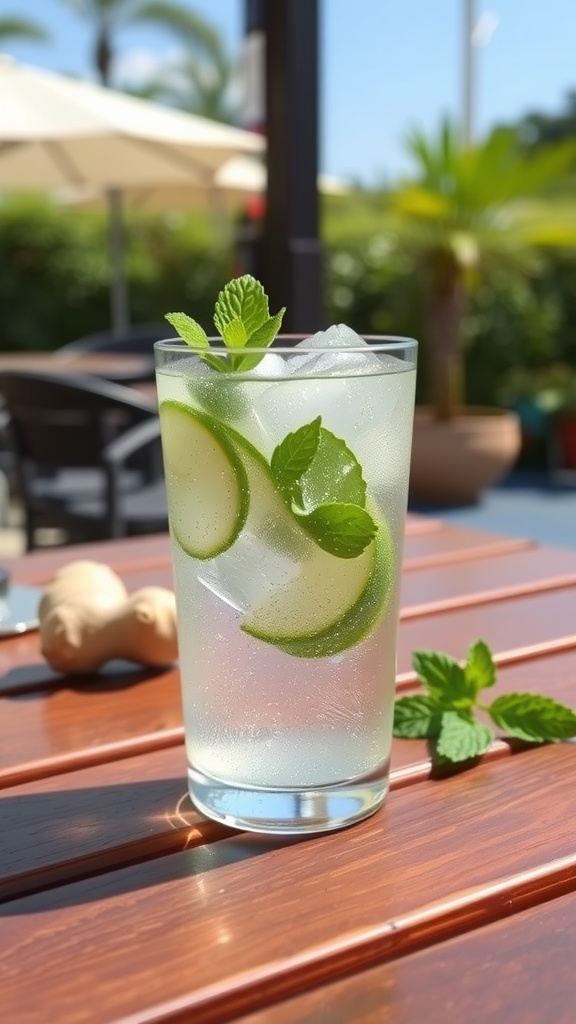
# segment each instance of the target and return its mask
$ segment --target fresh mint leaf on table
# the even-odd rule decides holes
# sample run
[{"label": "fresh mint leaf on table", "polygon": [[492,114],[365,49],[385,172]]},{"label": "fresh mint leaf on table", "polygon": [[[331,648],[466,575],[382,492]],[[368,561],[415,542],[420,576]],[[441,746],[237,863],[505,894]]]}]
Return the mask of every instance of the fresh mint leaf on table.
[{"label": "fresh mint leaf on table", "polygon": [[244,275],[228,282],[219,294],[215,305],[214,324],[228,350],[227,355],[217,355],[210,350],[209,338],[201,325],[184,313],[168,313],[165,317],[187,344],[198,349],[198,356],[217,371],[248,371],[256,367],[264,356],[260,353],[249,353],[250,348],[268,348],[280,330],[285,308],[270,317],[267,296],[261,283],[250,275]]},{"label": "fresh mint leaf on table", "polygon": [[480,693],[496,683],[496,669],[491,650],[485,642],[478,640],[468,651],[465,663],[461,665],[449,655],[433,651],[414,651],[412,659],[413,666],[426,692],[395,699],[394,730],[395,737],[428,739],[432,742],[433,760],[438,763],[460,763],[480,756],[488,750],[494,737],[493,729],[476,719],[476,710],[482,710],[510,737],[533,743],[557,742],[576,736],[576,711],[546,696],[529,693],[504,693],[486,705],[479,700]]}]

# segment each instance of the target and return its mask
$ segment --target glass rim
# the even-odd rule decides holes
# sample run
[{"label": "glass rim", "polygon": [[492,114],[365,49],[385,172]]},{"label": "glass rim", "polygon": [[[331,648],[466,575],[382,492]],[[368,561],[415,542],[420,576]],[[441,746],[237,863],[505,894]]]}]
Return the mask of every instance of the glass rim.
[{"label": "glass rim", "polygon": [[[343,345],[336,348],[332,345],[308,345],[304,343],[313,337],[308,334],[280,334],[270,346],[251,347],[247,349],[231,349],[226,346],[222,338],[218,336],[207,336],[212,351],[224,353],[235,353],[249,352],[254,355],[263,355],[270,352],[282,355],[309,352],[320,354],[329,353],[336,351],[354,354],[366,354],[366,347],[358,345]],[[368,343],[371,352],[388,352],[393,355],[402,352],[417,352],[418,341],[408,336],[386,335],[366,335],[358,336]],[[199,355],[207,351],[205,347],[191,345],[179,337],[158,339],[152,347],[159,352],[190,353]],[[282,342],[282,339],[290,339],[299,343],[297,349],[294,344],[290,345],[276,344],[276,340]]]}]

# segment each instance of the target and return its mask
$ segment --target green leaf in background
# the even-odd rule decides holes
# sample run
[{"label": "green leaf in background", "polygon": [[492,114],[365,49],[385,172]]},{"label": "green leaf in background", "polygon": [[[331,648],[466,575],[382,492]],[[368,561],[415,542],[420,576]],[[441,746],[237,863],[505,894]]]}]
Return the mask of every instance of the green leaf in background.
[{"label": "green leaf in background", "polygon": [[506,693],[496,698],[487,709],[494,722],[510,735],[529,742],[546,742],[563,740],[576,736],[576,714],[571,708],[545,696],[529,693]]},{"label": "green leaf in background", "polygon": [[271,458],[271,470],[273,478],[281,490],[290,497],[292,493],[293,485],[299,481],[314,459],[319,446],[321,422],[319,415],[315,420],[288,434],[275,449]]},{"label": "green leaf in background", "polygon": [[485,688],[493,686],[496,681],[496,668],[490,648],[484,641],[478,640],[469,649],[464,669],[467,684],[476,693]]},{"label": "green leaf in background", "polygon": [[268,318],[268,299],[261,283],[250,275],[244,275],[228,282],[219,294],[215,307],[214,322],[217,329],[224,339],[227,325],[236,320],[241,321],[245,329],[246,337],[250,337]]},{"label": "green leaf in background", "polygon": [[348,503],[364,507],[366,499],[366,485],[359,462],[344,440],[340,438],[322,426],[320,433],[318,449],[313,461],[302,476],[301,481],[303,508],[308,512],[321,505],[339,502]]},{"label": "green leaf in background", "polygon": [[467,679],[463,668],[450,656],[439,652],[423,650],[413,652],[412,659],[412,664],[421,681],[431,695],[433,695],[444,708],[464,708],[472,706],[476,695],[474,687]]},{"label": "green leaf in background", "polygon": [[184,313],[174,312],[165,314],[165,319],[173,326],[183,340],[187,342],[190,346],[198,348],[209,348],[209,340],[206,333],[199,323]]},{"label": "green leaf in background", "polygon": [[311,512],[306,513],[293,504],[292,509],[300,524],[313,538],[320,548],[339,558],[354,558],[361,554],[374,538],[378,529],[377,525],[366,510],[357,505],[346,503],[333,503],[319,506]]},{"label": "green leaf in background", "polygon": [[416,694],[397,698],[395,702],[393,732],[394,736],[401,738],[436,738],[440,732],[442,713],[432,698],[427,695]]},{"label": "green leaf in background", "polygon": [[441,727],[436,746],[436,752],[442,758],[454,763],[465,761],[482,755],[488,750],[493,739],[493,734],[491,729],[471,718],[463,718],[457,712],[449,710],[442,713]]}]

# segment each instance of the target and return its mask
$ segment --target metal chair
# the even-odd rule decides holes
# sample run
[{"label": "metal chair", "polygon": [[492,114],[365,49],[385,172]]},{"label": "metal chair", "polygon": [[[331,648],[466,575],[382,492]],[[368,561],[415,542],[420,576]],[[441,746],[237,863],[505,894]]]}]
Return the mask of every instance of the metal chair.
[{"label": "metal chair", "polygon": [[174,330],[168,322],[156,324],[152,323],[133,325],[118,334],[111,330],[104,330],[86,335],[60,347],[53,353],[57,357],[66,357],[72,354],[94,352],[117,352],[153,355],[153,345],[155,341],[175,336]]},{"label": "metal chair", "polygon": [[56,528],[65,532],[65,543],[75,543],[147,533],[161,532],[167,529],[167,513],[158,419],[155,406],[132,389],[87,376],[76,376],[14,371],[0,372],[0,395],[4,400],[5,431],[12,448],[14,477],[24,511],[27,550],[39,547],[37,533],[40,528]]}]

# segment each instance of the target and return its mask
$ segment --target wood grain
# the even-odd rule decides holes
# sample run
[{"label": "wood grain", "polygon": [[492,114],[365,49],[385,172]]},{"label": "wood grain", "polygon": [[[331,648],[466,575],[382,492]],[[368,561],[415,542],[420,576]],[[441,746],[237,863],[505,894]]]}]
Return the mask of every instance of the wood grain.
[{"label": "wood grain", "polygon": [[[277,841],[244,834],[5,903],[0,941],[5,1014],[13,1020],[25,1005],[27,1024],[44,1024],[45,1005],[58,1006],[60,1024],[78,1024],[116,1020],[221,1021],[339,976],[419,949],[572,891],[576,886],[575,790],[576,746],[570,744],[534,750],[439,782],[427,782],[392,793],[384,810],[350,830],[305,841]],[[86,1000],[86,992],[98,992],[98,999]]]},{"label": "wood grain", "polygon": [[493,1024],[496,1020],[525,1024],[573,1024],[575,991],[574,968],[574,949],[576,945],[576,895],[571,894],[417,953],[360,973],[259,1012],[242,1017],[238,1024],[397,1024],[446,1024],[468,1020],[473,1024]]},{"label": "wood grain", "polygon": [[[191,828],[198,828],[203,816],[195,814],[186,797],[186,768],[183,746],[179,743],[171,747],[68,771],[65,780],[54,774],[0,790],[0,819],[11,823],[9,839],[3,850],[0,895],[25,892],[39,885],[46,887],[55,878],[73,878],[100,864],[118,866],[134,857],[134,847],[148,839],[155,850],[176,849],[186,844]],[[576,705],[576,650],[502,669],[491,696],[507,691],[544,693],[566,703]],[[391,789],[415,784],[429,778],[431,765],[425,740],[395,740],[392,747]],[[70,824],[76,814],[81,821],[88,800],[90,804],[90,829],[71,830]],[[495,745],[492,757],[509,757],[511,750],[507,743]],[[205,836],[205,829],[200,829],[198,837]]]}]

